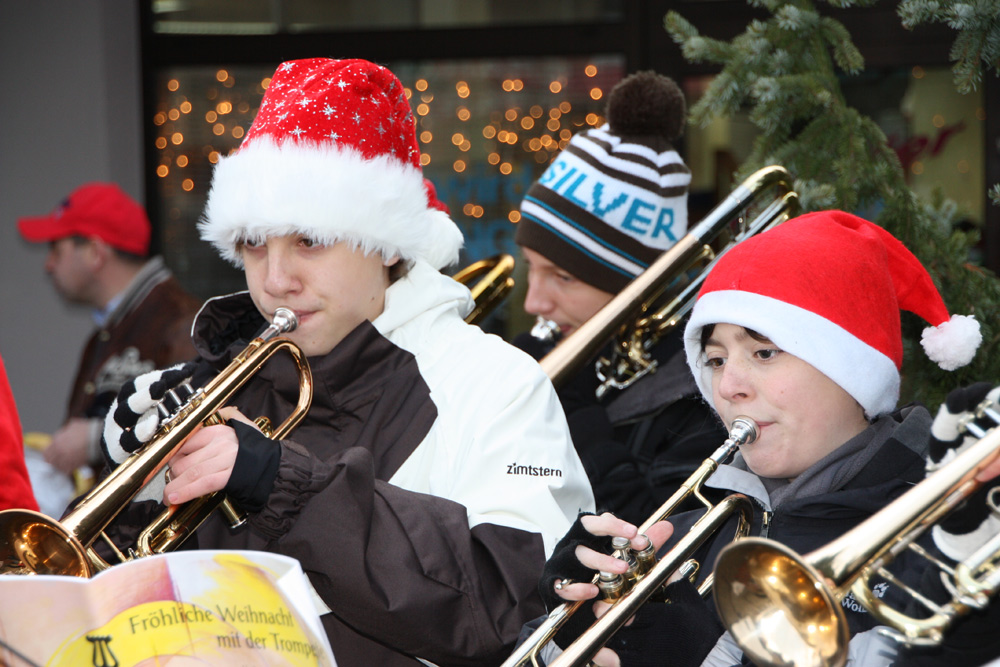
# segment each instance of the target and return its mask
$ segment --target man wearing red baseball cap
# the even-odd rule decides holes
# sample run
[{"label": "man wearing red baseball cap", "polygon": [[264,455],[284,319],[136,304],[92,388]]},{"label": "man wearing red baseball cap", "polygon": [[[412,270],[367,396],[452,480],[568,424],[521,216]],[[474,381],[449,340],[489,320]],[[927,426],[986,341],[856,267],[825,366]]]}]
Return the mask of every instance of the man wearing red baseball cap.
[{"label": "man wearing red baseball cap", "polygon": [[18,219],[18,230],[27,241],[48,243],[50,249],[44,267],[58,293],[67,302],[92,307],[97,327],[86,344],[69,399],[66,421],[54,434],[44,454],[47,461],[67,474],[87,464],[101,465],[100,434],[104,416],[123,383],[142,373],[192,358],[196,354],[190,339],[190,324],[201,303],[183,290],[159,256],[147,258],[152,229],[144,208],[115,184],[94,182],[80,186],[48,215]]}]

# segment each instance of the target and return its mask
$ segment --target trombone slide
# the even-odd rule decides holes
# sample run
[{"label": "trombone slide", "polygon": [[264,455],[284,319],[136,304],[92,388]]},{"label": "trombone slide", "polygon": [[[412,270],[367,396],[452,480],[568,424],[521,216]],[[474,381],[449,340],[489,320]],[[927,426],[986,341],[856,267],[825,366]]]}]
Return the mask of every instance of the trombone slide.
[{"label": "trombone slide", "polygon": [[[666,287],[666,278],[674,277],[695,258],[702,254],[706,243],[713,240],[726,229],[737,214],[744,210],[762,193],[777,185],[790,186],[792,179],[790,174],[780,166],[773,165],[758,170],[732,191],[728,196],[644,271],[634,279],[605,306],[558,345],[539,362],[555,386],[559,386],[586,360],[592,358],[632,315],[643,312],[645,304]],[[797,209],[797,198],[790,192],[756,219],[759,223],[749,235],[757,232]]]}]

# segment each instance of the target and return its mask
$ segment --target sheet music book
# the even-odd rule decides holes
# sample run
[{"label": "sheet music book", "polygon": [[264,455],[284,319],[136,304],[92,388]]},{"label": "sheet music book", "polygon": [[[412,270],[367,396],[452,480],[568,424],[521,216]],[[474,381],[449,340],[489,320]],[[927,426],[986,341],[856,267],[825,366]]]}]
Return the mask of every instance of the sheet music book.
[{"label": "sheet music book", "polygon": [[297,560],[263,551],[177,551],[119,564],[89,579],[46,575],[0,575],[0,667],[58,666],[127,667],[153,665],[332,667],[337,666],[313,599],[312,589]]}]

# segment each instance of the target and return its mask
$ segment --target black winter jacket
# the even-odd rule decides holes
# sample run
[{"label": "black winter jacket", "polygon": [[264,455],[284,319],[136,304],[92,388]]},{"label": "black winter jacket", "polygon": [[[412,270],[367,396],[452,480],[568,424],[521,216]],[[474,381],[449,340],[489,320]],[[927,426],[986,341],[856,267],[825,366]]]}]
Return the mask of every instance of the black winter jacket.
[{"label": "black winter jacket", "polygon": [[[775,540],[804,555],[839,538],[925,478],[925,456],[932,417],[922,406],[912,406],[880,419],[893,420],[887,439],[869,444],[880,449],[856,475],[823,493],[787,499],[773,510],[761,480],[742,467],[740,461],[721,467],[708,484],[749,495],[755,508],[750,534]],[[693,594],[690,582],[672,583],[673,604],[646,603],[631,625],[614,634],[606,646],[618,652],[624,666],[669,664],[673,667],[704,665],[751,665],[720,624],[712,599],[704,600]],[[997,613],[984,617],[971,616],[958,622],[944,649],[916,649],[906,652],[873,631],[879,622],[847,592],[840,601],[852,639],[850,649],[854,665],[869,667],[876,665],[979,665],[1000,652],[997,646],[1000,640],[987,638],[990,631],[995,635]],[[903,582],[925,592],[938,571],[925,560],[907,551],[895,559],[889,569]],[[733,517],[724,529],[714,534],[694,555],[702,565],[695,581],[700,584],[711,571],[720,551],[729,544],[736,528]],[[913,613],[913,601],[896,586],[877,577],[868,583],[878,597],[896,609]],[[670,518],[676,530],[660,556],[684,536],[703,511],[689,511]],[[552,577],[551,564],[560,560],[559,547],[546,566],[546,575]],[[927,533],[920,540],[923,547],[935,550]],[[589,605],[584,605],[578,613],[592,617]],[[556,600],[542,587],[550,608]],[[563,645],[572,638],[562,636]]]}]

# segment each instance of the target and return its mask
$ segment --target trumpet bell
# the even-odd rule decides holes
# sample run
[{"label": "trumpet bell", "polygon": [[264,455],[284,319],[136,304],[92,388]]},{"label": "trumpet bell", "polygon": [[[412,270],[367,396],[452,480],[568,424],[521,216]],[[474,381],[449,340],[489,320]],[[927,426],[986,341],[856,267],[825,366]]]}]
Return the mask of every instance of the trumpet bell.
[{"label": "trumpet bell", "polygon": [[0,572],[7,574],[44,574],[89,577],[93,573],[86,549],[80,541],[59,522],[43,514],[29,510],[10,510],[0,514]]},{"label": "trumpet bell", "polygon": [[754,663],[762,665],[793,665],[797,667],[839,667],[846,663],[849,634],[846,619],[837,600],[819,572],[794,551],[779,543],[759,538],[746,538],[732,544],[720,554],[716,564],[713,594],[720,619]]},{"label": "trumpet bell", "polygon": [[[92,548],[96,539],[101,538],[121,562],[178,548],[216,508],[221,509],[235,528],[239,514],[220,491],[179,506],[171,505],[139,535],[138,551],[131,549],[126,557],[103,531],[165,465],[190,436],[203,426],[220,422],[217,413],[271,356],[282,350],[287,351],[295,362],[299,376],[299,399],[292,412],[273,433],[274,439],[281,439],[304,418],[310,406],[313,390],[311,372],[304,352],[289,339],[277,335],[296,329],[297,321],[292,310],[278,307],[271,325],[247,346],[223,371],[195,393],[173,414],[160,424],[152,438],[111,472],[58,521],[40,513],[24,510],[5,510],[0,513],[0,574],[51,574],[87,577],[112,566]],[[174,514],[192,519],[184,523],[170,521]]]}]

